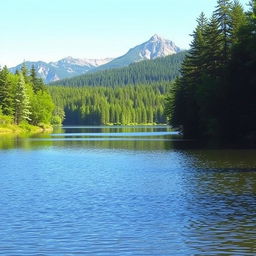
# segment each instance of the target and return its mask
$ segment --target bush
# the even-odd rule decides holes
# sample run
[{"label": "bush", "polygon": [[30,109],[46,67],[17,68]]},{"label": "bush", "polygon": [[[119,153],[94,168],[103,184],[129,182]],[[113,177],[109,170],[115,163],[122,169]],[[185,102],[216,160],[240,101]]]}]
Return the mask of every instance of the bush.
[{"label": "bush", "polygon": [[0,114],[0,125],[8,125],[13,123],[13,118],[11,116],[7,116]]}]

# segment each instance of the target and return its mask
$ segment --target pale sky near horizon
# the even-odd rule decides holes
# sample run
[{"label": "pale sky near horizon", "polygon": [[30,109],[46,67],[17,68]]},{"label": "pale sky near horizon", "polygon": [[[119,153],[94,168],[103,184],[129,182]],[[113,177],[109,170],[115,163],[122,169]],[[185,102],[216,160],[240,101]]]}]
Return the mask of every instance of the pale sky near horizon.
[{"label": "pale sky near horizon", "polygon": [[[0,65],[14,66],[24,61],[56,61],[62,58],[69,56],[80,58],[96,58],[117,57],[124,54],[131,48],[146,41],[154,34],[158,34],[163,37],[174,41],[176,45],[184,49],[188,49],[191,38],[188,34],[191,34],[196,24],[196,19],[202,10],[209,17],[213,11],[217,0],[137,0],[33,0],[10,0],[1,2],[0,29],[1,33],[0,44]],[[239,0],[245,8],[249,0]]]}]

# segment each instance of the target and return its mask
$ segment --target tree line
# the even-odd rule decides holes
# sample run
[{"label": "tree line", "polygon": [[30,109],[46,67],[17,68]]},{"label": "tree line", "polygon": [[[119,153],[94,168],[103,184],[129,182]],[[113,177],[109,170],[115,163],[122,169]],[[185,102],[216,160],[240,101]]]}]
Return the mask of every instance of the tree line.
[{"label": "tree line", "polygon": [[154,60],[149,60],[143,61],[136,63],[131,64],[127,67],[108,70],[95,72],[96,73],[90,73],[72,78],[60,80],[51,84],[57,85],[74,86],[115,86],[141,84],[148,84],[161,81],[171,81],[180,75],[179,71],[181,64],[184,59],[186,51],[162,58],[158,58]]},{"label": "tree line", "polygon": [[111,124],[131,124],[166,123],[166,119],[164,113],[164,108],[165,96],[172,86],[168,81],[164,83],[158,83],[143,85],[144,84],[111,87],[107,86],[98,86],[92,87],[88,86],[80,87],[56,86],[50,86],[49,90],[52,96],[53,100],[59,111],[64,110],[65,114],[64,124],[90,125]]},{"label": "tree line", "polygon": [[24,64],[19,72],[18,70],[15,75],[9,72],[7,67],[5,65],[0,71],[0,124],[18,124],[25,123],[37,126],[40,125],[54,123],[54,120],[61,120],[58,116],[54,114],[55,106],[45,84],[43,83],[42,79],[38,78],[34,67],[29,71]]},{"label": "tree line", "polygon": [[222,142],[249,143],[256,144],[256,0],[251,0],[249,4],[250,10],[246,12],[238,1],[222,0],[218,0],[216,8],[213,14],[209,19],[202,13],[197,20],[197,25],[192,35],[193,39],[191,43],[191,48],[184,61],[181,68],[181,77],[177,79],[171,93],[168,98],[166,104],[165,111],[168,117],[170,124],[182,130],[184,137],[206,140],[218,140]]}]

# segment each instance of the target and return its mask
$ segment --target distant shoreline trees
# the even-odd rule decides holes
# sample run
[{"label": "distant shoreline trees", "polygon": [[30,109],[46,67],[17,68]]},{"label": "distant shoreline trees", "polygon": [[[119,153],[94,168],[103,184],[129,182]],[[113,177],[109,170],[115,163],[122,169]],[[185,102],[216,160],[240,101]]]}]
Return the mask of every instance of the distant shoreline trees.
[{"label": "distant shoreline trees", "polygon": [[65,117],[64,124],[89,125],[114,124],[121,124],[125,125],[134,124],[141,124],[166,123],[166,118],[164,114],[164,104],[166,95],[172,86],[172,83],[168,82],[164,82],[162,83],[147,84],[145,85],[141,84],[135,85],[117,86],[113,87],[109,86],[97,86],[93,87],[87,86],[80,87],[56,86],[50,86],[49,90],[52,96],[54,102],[58,109],[65,109]]},{"label": "distant shoreline trees", "polygon": [[94,125],[107,124],[143,124],[166,123],[166,118],[164,114],[164,100],[168,91],[172,88],[172,81],[180,75],[179,68],[186,54],[186,51],[173,55],[162,58],[134,63],[126,67],[86,74],[72,78],[54,82],[49,86],[49,90],[58,109],[63,109],[65,113],[65,117],[64,124]]}]

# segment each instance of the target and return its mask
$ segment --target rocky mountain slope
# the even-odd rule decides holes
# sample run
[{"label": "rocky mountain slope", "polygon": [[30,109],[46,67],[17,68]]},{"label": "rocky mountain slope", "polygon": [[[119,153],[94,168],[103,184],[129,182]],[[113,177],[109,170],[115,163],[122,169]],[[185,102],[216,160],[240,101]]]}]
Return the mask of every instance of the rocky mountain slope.
[{"label": "rocky mountain slope", "polygon": [[[82,75],[88,73],[116,68],[126,67],[133,63],[139,62],[145,60],[150,60],[175,54],[180,52],[182,50],[174,44],[176,43],[169,40],[163,38],[156,34],[147,41],[131,49],[125,54],[119,57],[114,59],[110,58],[102,59],[83,59],[68,57],[62,59],[56,62],[52,62],[48,63],[42,61],[34,62],[27,61],[25,64],[30,70],[33,64],[38,74],[46,83],[50,83],[56,81],[64,79]],[[14,72],[22,67],[22,64],[19,65],[10,69],[11,72]]]},{"label": "rocky mountain slope", "polygon": [[[47,83],[60,80],[61,79],[68,78],[80,75],[85,73],[91,70],[112,60],[112,58],[100,59],[82,59],[67,57],[56,62],[52,62],[48,63],[41,61],[34,62],[26,61],[25,64],[29,70],[34,65],[35,68],[39,76]],[[10,71],[14,73],[16,70],[20,70],[23,64],[19,64],[19,65],[10,69]]]},{"label": "rocky mountain slope", "polygon": [[93,71],[105,70],[107,69],[118,68],[127,66],[132,63],[138,62],[144,60],[150,60],[155,59],[159,57],[165,57],[169,55],[175,54],[181,51],[181,49],[175,45],[175,43],[169,40],[163,38],[156,34],[155,34],[147,41],[129,50],[126,54],[111,61],[104,65],[99,66],[99,67],[92,70]]}]

